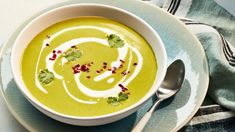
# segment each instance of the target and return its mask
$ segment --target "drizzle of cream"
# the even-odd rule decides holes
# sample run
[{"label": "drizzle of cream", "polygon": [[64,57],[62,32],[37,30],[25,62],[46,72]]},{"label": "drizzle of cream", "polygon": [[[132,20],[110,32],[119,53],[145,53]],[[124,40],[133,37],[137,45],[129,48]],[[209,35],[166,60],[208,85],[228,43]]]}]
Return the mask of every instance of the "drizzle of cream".
[{"label": "drizzle of cream", "polygon": [[38,67],[41,56],[42,53],[44,48],[45,48],[47,43],[48,43],[49,40],[44,40],[44,42],[40,51],[39,56],[37,60],[36,66],[35,79],[35,83],[36,85],[39,89],[40,90],[45,93],[48,94],[48,91],[43,88],[39,81],[38,76]]},{"label": "drizzle of cream", "polygon": [[127,80],[122,83],[125,87],[126,86],[137,76],[141,69],[143,64],[143,59],[141,53],[136,49],[138,48],[130,47],[135,54],[136,54],[138,59],[138,63],[133,73]]},{"label": "drizzle of cream", "polygon": [[88,88],[80,82],[80,74],[76,74],[74,75],[76,82],[76,83],[81,92],[88,96],[96,98],[106,97],[114,95],[116,96],[116,92],[117,93],[121,92],[121,89],[117,86],[114,87],[110,89],[101,91],[95,90],[91,90],[93,89]]},{"label": "drizzle of cream", "polygon": [[114,78],[111,78],[106,81],[109,83],[113,83],[114,82]]},{"label": "drizzle of cream", "polygon": [[62,67],[66,62],[67,64],[68,60],[67,59],[63,57],[61,60]]},{"label": "drizzle of cream", "polygon": [[78,102],[88,104],[94,104],[98,103],[94,101],[88,101],[82,100],[78,98],[77,98],[70,93],[66,85],[65,81],[63,81],[63,85],[66,92],[69,96]]},{"label": "drizzle of cream", "polygon": [[50,35],[50,40],[52,40],[56,37],[63,33],[73,30],[80,29],[95,29],[103,32],[109,34],[115,34],[113,33],[118,34],[118,33],[113,30],[111,30],[106,28],[93,26],[78,26],[76,27],[72,27],[61,30],[58,32],[57,32],[51,36]]}]

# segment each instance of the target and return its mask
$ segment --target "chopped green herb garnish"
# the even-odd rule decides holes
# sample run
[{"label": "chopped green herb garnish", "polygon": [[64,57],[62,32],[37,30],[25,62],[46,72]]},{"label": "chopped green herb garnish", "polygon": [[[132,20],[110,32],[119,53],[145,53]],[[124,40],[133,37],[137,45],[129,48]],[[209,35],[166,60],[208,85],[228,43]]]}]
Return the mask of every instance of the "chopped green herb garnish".
[{"label": "chopped green herb garnish", "polygon": [[126,93],[120,92],[118,95],[118,97],[108,97],[107,102],[107,103],[115,106],[120,104],[122,102],[128,99],[128,95]]},{"label": "chopped green herb garnish", "polygon": [[54,79],[54,74],[47,69],[43,69],[45,70],[41,70],[38,76],[39,80],[42,84],[47,84],[51,83]]},{"label": "chopped green herb garnish", "polygon": [[109,47],[115,48],[119,48],[123,47],[125,43],[124,42],[120,37],[114,34],[111,34],[107,36],[109,45],[111,46]]},{"label": "chopped green herb garnish", "polygon": [[108,97],[107,103],[110,104],[114,105],[114,106],[119,104],[118,99],[115,97]]},{"label": "chopped green herb garnish", "polygon": [[120,92],[118,96],[119,97],[118,100],[119,102],[124,101],[128,99],[128,95],[122,92]]},{"label": "chopped green herb garnish", "polygon": [[63,56],[69,61],[74,61],[81,57],[82,55],[81,51],[75,48],[70,48],[69,50],[63,53]]}]

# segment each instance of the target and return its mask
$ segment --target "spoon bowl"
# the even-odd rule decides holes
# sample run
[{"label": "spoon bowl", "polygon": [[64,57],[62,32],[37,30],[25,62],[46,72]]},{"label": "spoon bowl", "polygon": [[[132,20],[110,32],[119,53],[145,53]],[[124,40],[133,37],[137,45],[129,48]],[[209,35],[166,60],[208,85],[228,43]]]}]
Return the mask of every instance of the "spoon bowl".
[{"label": "spoon bowl", "polygon": [[160,99],[166,99],[172,96],[178,92],[183,82],[185,74],[185,70],[184,63],[180,60],[175,60],[168,68],[164,80],[158,89],[156,93],[157,97]]}]

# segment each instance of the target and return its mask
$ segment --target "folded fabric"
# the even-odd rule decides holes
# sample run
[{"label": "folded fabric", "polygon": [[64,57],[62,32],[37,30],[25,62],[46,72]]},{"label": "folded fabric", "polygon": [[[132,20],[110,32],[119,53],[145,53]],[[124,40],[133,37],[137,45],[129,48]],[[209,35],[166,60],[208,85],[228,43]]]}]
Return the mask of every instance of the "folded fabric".
[{"label": "folded fabric", "polygon": [[[213,0],[152,0],[151,2],[163,8],[163,9],[176,16],[183,22],[184,22],[191,31],[197,36],[201,43],[205,51],[207,58],[209,66],[210,80],[208,91],[208,93],[214,101],[223,106],[234,111],[235,111],[235,51],[233,47],[235,44],[235,17],[228,12],[219,5]],[[234,42],[233,45],[229,42]]]},{"label": "folded fabric", "polygon": [[180,131],[189,132],[234,132],[235,130],[235,124],[234,126],[235,118],[235,112],[229,110],[220,106],[221,105],[216,104],[212,104],[208,105],[208,104],[204,106],[201,106],[197,113],[194,116],[190,122],[183,127]]}]

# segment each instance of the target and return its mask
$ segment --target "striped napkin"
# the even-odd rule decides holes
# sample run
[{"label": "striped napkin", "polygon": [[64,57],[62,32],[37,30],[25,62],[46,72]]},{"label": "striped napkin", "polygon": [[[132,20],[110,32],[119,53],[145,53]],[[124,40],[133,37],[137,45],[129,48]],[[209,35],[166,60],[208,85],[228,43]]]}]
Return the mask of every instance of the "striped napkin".
[{"label": "striped napkin", "polygon": [[[189,132],[193,131],[216,132],[220,132],[235,131],[235,48],[235,17],[231,14],[231,10],[228,11],[221,6],[217,4],[214,0],[144,0],[150,2],[162,8],[168,12],[174,15],[187,25],[188,29],[192,31],[196,35],[200,41],[205,51],[209,65],[210,81],[208,90],[208,94],[203,104],[199,110],[189,123],[180,131],[184,131]],[[233,5],[234,10],[235,9],[235,5]]]}]

